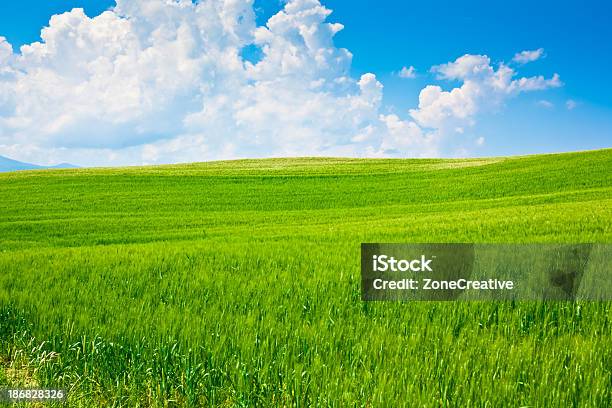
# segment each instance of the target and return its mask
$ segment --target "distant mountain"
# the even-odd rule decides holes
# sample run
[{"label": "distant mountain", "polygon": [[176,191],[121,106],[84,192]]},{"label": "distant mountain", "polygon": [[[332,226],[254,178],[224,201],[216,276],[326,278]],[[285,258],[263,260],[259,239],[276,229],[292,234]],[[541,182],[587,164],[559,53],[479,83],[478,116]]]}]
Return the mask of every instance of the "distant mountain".
[{"label": "distant mountain", "polygon": [[74,168],[78,168],[80,167],[69,163],[62,163],[52,166],[44,166],[41,168],[54,169],[65,169]]},{"label": "distant mountain", "polygon": [[22,170],[50,169],[73,168],[79,167],[68,163],[62,163],[57,165],[51,166],[43,166],[17,161],[6,157],[0,156],[0,172],[6,172]]}]

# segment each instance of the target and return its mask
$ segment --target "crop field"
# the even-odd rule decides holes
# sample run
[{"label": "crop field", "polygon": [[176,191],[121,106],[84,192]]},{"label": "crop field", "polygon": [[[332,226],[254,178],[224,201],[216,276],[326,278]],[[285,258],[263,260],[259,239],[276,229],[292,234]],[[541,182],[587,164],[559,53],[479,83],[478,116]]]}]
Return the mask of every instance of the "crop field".
[{"label": "crop field", "polygon": [[27,171],[0,174],[0,387],[64,388],[71,407],[277,406],[370,407],[612,407],[612,306],[610,302],[362,302],[360,291],[360,243],[365,242],[433,242],[532,243],[612,242],[612,149],[598,151],[506,158],[446,160],[384,160],[312,158],[247,160],[147,167]]}]

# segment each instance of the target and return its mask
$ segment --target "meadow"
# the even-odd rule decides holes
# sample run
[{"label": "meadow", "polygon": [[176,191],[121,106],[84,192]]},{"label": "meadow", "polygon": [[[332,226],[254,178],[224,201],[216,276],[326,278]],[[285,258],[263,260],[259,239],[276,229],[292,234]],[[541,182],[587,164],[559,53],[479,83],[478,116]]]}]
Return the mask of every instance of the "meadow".
[{"label": "meadow", "polygon": [[612,306],[610,302],[361,302],[360,286],[360,243],[365,242],[426,242],[537,243],[612,242],[612,149],[597,151],[520,157],[452,160],[408,159],[404,160],[312,158],[247,160],[147,167],[26,171],[0,174],[0,387],[66,388],[70,407],[280,406],[367,407],[612,407]]}]

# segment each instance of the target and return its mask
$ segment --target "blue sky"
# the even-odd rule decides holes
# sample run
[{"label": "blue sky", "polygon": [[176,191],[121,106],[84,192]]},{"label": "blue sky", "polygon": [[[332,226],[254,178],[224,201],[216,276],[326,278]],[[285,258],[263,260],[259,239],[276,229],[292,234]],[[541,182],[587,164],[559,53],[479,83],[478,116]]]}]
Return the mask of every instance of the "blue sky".
[{"label": "blue sky", "polygon": [[[393,6],[373,8],[368,5],[369,1],[357,0],[346,7],[347,2],[330,0],[326,3],[334,10],[333,16],[344,23],[347,28],[337,36],[338,45],[350,48],[354,55],[354,67],[359,70],[374,70],[384,80],[390,103],[412,98],[412,104],[416,103],[418,91],[428,80],[424,79],[410,82],[395,79],[389,73],[404,65],[413,65],[423,72],[432,66],[466,53],[480,53],[489,55],[492,59],[508,61],[518,50],[544,48],[547,57],[521,69],[522,74],[559,72],[564,83],[564,87],[548,94],[533,95],[508,102],[508,107],[500,113],[481,119],[483,133],[491,135],[488,139],[495,144],[484,150],[483,154],[507,154],[588,149],[612,145],[612,35],[612,3],[605,1],[515,1],[511,3],[484,1],[440,1],[434,8],[430,2],[393,2]],[[541,98],[556,103],[553,109],[538,109],[534,106]],[[570,112],[561,108],[568,98],[579,102],[579,108]]]},{"label": "blue sky", "polygon": [[[380,112],[384,114],[396,114],[403,120],[409,118],[408,110],[418,107],[420,91],[428,85],[438,85],[445,91],[462,85],[462,79],[442,79],[430,71],[432,67],[454,61],[463,54],[486,55],[495,69],[502,61],[514,69],[517,77],[542,76],[549,79],[557,72],[564,85],[503,99],[493,108],[480,110],[463,134],[469,133],[474,141],[482,136],[487,141],[476,147],[469,146],[440,154],[477,156],[522,154],[577,150],[610,147],[612,139],[612,77],[609,73],[612,65],[612,6],[605,1],[516,1],[508,4],[485,1],[452,1],[432,2],[392,1],[385,2],[328,0],[321,3],[334,12],[326,21],[343,23],[344,29],[334,36],[334,47],[347,49],[353,54],[349,72],[356,82],[364,74],[372,72],[384,87]],[[55,1],[3,2],[0,6],[0,36],[4,36],[16,52],[21,45],[40,40],[40,28],[49,24],[49,17],[81,6],[90,18],[114,6],[114,1],[98,0]],[[258,25],[263,24],[284,6],[277,0],[255,1]],[[543,49],[543,57],[527,64],[512,63],[513,56],[520,51]],[[411,66],[416,70],[415,78],[402,78],[397,74],[401,68]],[[45,143],[38,143],[32,157],[39,157]],[[54,160],[70,159],[55,152]],[[0,154],[14,152],[0,147]],[[288,152],[299,155],[299,150],[283,149]],[[265,152],[258,151],[254,156],[265,156]],[[163,161],[173,161],[169,155]],[[250,155],[242,151],[238,156]]]}]

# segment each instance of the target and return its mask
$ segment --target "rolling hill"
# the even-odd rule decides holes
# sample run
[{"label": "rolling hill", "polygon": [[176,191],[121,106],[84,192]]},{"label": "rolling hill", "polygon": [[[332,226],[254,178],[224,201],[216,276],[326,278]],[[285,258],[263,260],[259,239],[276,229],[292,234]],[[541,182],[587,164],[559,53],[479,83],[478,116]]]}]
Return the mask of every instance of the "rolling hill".
[{"label": "rolling hill", "polygon": [[361,302],[360,297],[360,242],[612,242],[612,149],[597,151],[518,157],[450,160],[416,159],[411,160],[316,158],[246,160],[149,167],[32,171],[0,173],[0,387],[30,386],[68,389],[68,406],[429,406],[611,406],[610,365],[612,358],[612,308],[610,302]]}]

